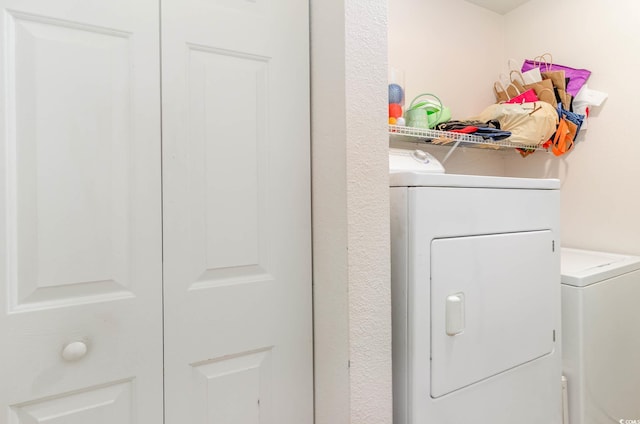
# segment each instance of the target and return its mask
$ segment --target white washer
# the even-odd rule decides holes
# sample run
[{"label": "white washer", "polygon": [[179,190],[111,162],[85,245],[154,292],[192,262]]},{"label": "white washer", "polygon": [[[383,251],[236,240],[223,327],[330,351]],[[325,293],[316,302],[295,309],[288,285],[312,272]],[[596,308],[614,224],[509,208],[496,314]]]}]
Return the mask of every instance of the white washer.
[{"label": "white washer", "polygon": [[563,370],[568,382],[569,404],[569,418],[571,424],[595,424],[629,422],[640,423],[640,311],[640,257],[564,248],[561,253],[562,263],[562,296]]},{"label": "white washer", "polygon": [[400,150],[390,150],[390,169],[393,330],[394,424],[454,424],[467,423],[490,424],[559,424],[562,420],[561,395],[561,358],[559,350],[560,309],[559,190],[559,180],[527,179],[443,174],[432,162],[424,164],[423,155]]}]

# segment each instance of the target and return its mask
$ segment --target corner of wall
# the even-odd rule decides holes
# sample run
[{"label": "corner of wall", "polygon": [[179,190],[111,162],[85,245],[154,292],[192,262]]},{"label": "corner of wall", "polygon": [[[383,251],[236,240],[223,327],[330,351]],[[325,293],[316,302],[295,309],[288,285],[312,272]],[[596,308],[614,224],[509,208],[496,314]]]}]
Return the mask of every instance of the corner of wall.
[{"label": "corner of wall", "polygon": [[387,0],[345,0],[337,2],[311,2],[312,106],[312,180],[314,251],[314,285],[316,424],[391,424],[392,418],[390,265],[389,258],[388,141],[386,120],[387,74]]}]

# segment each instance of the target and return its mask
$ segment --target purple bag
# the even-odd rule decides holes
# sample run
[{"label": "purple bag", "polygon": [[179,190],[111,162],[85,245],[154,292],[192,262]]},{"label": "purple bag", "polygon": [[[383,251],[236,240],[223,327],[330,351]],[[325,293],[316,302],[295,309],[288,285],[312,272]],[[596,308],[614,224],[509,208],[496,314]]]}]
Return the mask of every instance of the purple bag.
[{"label": "purple bag", "polygon": [[561,65],[526,59],[522,66],[522,71],[523,73],[534,68],[539,68],[543,71],[554,71],[561,70],[565,71],[565,77],[570,79],[565,91],[575,97],[579,91],[586,82],[592,72],[585,69],[576,69]]}]

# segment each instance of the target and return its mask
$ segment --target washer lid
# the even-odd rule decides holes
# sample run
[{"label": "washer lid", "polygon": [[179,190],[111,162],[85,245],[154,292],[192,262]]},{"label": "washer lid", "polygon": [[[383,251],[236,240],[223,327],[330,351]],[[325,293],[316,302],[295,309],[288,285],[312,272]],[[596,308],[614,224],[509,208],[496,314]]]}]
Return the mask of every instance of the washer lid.
[{"label": "washer lid", "polygon": [[640,269],[640,257],[602,252],[582,250],[569,248],[561,248],[561,280],[563,284],[579,287],[583,287],[636,270]]}]

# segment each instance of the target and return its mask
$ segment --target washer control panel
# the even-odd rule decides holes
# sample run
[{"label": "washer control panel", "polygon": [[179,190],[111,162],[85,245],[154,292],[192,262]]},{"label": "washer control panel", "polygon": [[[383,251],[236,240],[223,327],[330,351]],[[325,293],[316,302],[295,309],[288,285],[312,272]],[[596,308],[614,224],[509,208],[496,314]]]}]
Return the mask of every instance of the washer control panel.
[{"label": "washer control panel", "polygon": [[445,173],[444,168],[440,162],[428,152],[418,149],[414,150],[394,149],[389,149],[389,169],[390,173]]}]

